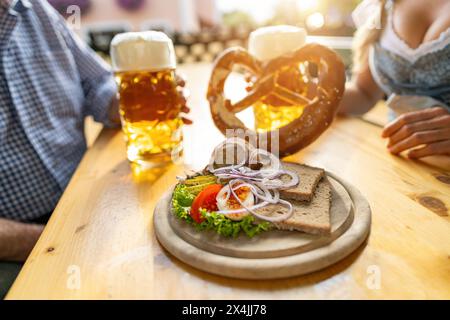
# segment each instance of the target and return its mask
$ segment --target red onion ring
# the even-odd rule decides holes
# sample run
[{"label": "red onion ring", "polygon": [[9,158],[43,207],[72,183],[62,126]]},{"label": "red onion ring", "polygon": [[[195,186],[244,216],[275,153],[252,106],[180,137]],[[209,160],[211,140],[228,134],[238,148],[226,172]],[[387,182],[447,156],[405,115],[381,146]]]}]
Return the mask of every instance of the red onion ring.
[{"label": "red onion ring", "polygon": [[[218,201],[228,201],[231,196],[235,197],[236,201],[241,205],[242,209],[215,211],[220,214],[233,214],[247,212],[262,220],[273,222],[278,222],[283,221],[291,217],[293,212],[292,204],[287,201],[280,198],[279,190],[293,187],[299,183],[299,178],[296,173],[288,170],[282,169],[281,161],[271,153],[265,150],[255,148],[242,139],[236,137],[232,137],[222,142],[214,149],[208,165],[208,170],[216,176],[220,182],[224,179],[231,179],[224,188],[228,188],[220,196],[227,195],[222,199],[215,199]],[[214,168],[216,157],[219,151],[223,151],[229,146],[241,148],[245,155],[244,159],[240,162],[236,164],[218,168]],[[276,217],[268,217],[257,213],[253,211],[269,204],[280,204],[287,207],[287,213]],[[234,191],[244,186],[248,187],[255,198],[255,202],[260,202],[250,207],[246,207]],[[247,166],[246,163],[263,163],[263,167],[259,170],[254,170]],[[292,178],[286,182],[279,178],[283,175],[287,175]]]},{"label": "red onion ring", "polygon": [[[273,197],[268,189],[263,186],[249,183],[239,179],[236,179],[229,182],[224,188],[229,188],[225,191],[227,195],[226,202],[232,194],[235,199],[241,205],[242,209],[217,211],[216,213],[227,215],[228,214],[232,214],[248,212],[260,219],[265,221],[272,222],[279,222],[288,219],[292,216],[293,210],[292,204],[287,201],[280,199],[278,190],[274,190],[273,189],[274,193]],[[276,217],[270,217],[259,214],[254,211],[255,210],[263,207],[271,203],[273,204],[279,203],[288,206],[288,211],[284,214],[280,216]],[[246,207],[234,191],[244,186],[249,187],[253,195],[258,199],[263,200],[261,203],[254,205],[250,207]],[[266,195],[264,196],[258,193],[258,189]],[[236,186],[234,186],[235,183],[240,183]],[[222,201],[221,199],[216,201]]]},{"label": "red onion ring", "polygon": [[246,207],[236,194],[233,189],[234,188],[230,188],[231,192],[240,205],[249,212],[258,218],[265,221],[272,222],[278,222],[283,221],[290,218],[291,217],[293,213],[293,209],[292,204],[287,201],[279,199],[279,203],[283,203],[288,205],[288,209],[287,213],[277,217],[270,217],[262,215],[259,214],[252,210],[255,210],[254,206],[251,208]]}]

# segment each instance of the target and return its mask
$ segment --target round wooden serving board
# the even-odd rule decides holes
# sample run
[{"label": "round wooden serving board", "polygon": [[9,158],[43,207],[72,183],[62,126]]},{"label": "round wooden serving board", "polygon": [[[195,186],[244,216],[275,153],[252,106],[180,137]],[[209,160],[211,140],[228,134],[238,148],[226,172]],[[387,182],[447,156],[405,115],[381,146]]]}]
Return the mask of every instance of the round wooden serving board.
[{"label": "round wooden serving board", "polygon": [[166,193],[156,206],[154,214],[154,222],[156,235],[160,243],[172,254],[187,264],[210,273],[236,278],[247,279],[268,279],[281,278],[304,274],[324,268],[344,258],[359,246],[366,238],[370,229],[371,213],[368,203],[358,190],[330,173],[326,173],[332,185],[332,203],[330,212],[332,229],[330,236],[322,236],[310,235],[295,231],[272,230],[258,235],[251,239],[242,234],[236,238],[225,238],[211,231],[196,231],[194,227],[181,220],[177,219],[171,212],[171,202],[172,190]]},{"label": "round wooden serving board", "polygon": [[213,231],[206,231],[198,232],[194,227],[179,219],[173,214],[168,215],[170,225],[175,233],[181,238],[192,245],[212,253],[234,257],[245,258],[272,258],[292,255],[309,251],[330,243],[346,231],[351,224],[353,220],[352,200],[345,189],[340,183],[330,177],[329,180],[332,185],[332,202],[330,210],[332,228],[329,236],[310,235],[305,233],[279,230],[273,230],[269,232],[265,232],[257,236],[250,238],[243,234],[236,238],[227,238],[219,235]]}]

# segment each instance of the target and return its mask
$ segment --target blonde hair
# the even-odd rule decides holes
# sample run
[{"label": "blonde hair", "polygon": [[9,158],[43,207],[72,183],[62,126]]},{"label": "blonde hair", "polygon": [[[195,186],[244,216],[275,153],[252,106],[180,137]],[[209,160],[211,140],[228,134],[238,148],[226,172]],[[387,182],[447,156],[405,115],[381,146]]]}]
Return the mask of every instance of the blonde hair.
[{"label": "blonde hair", "polygon": [[385,7],[387,0],[379,0],[380,7],[379,8],[379,12],[375,12],[363,25],[359,27],[355,33],[352,46],[353,52],[353,73],[356,74],[362,71],[367,67],[368,63],[369,50],[372,45],[379,40],[381,34],[386,22],[386,12]]}]

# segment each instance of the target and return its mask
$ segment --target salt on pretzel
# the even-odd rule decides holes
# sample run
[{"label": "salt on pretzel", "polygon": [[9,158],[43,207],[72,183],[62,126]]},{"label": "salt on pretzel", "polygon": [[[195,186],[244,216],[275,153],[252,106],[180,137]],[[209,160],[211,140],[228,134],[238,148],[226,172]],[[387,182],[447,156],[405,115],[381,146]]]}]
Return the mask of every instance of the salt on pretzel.
[{"label": "salt on pretzel", "polygon": [[[279,137],[279,155],[283,157],[296,152],[307,146],[318,138],[332,123],[344,91],[345,83],[345,67],[340,57],[332,50],[324,46],[312,43],[308,44],[293,52],[274,59],[263,65],[249,54],[245,49],[238,47],[231,48],[223,52],[217,59],[214,64],[208,87],[207,95],[213,120],[220,131],[225,134],[227,129],[235,129],[249,130],[235,114],[249,107],[253,104],[271,94],[284,101],[289,105],[305,105],[304,111],[301,116],[288,124],[278,129],[278,136],[275,132],[261,133],[251,131],[258,139],[258,143],[264,139],[267,146],[271,145],[271,137]],[[301,62],[308,62],[317,66],[317,83],[304,83],[315,93],[313,97],[308,97],[283,86],[276,81],[280,71],[292,67],[297,69]],[[235,65],[239,65],[251,73],[257,80],[248,95],[233,105],[224,95],[224,83]]]}]

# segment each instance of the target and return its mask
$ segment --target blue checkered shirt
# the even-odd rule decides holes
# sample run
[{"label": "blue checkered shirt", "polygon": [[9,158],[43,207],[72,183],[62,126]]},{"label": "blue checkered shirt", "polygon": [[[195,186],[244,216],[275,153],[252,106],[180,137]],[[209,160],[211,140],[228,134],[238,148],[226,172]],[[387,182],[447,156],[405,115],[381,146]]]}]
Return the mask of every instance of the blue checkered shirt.
[{"label": "blue checkered shirt", "polygon": [[116,91],[116,86],[110,70],[107,65],[73,34],[64,21],[50,6],[45,0],[17,0],[11,6],[6,0],[0,0],[0,217],[23,221],[31,221],[51,212],[79,162],[86,148],[84,133],[84,118],[90,114],[98,121],[111,126],[108,119],[109,107]]}]

